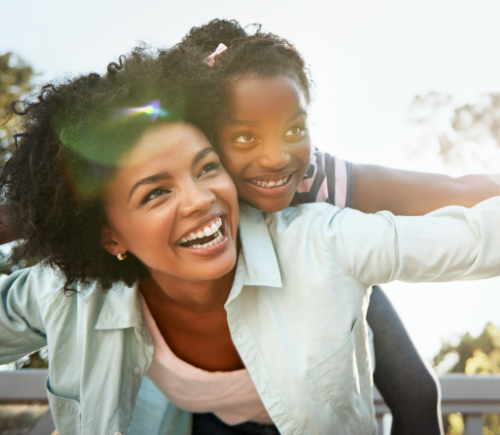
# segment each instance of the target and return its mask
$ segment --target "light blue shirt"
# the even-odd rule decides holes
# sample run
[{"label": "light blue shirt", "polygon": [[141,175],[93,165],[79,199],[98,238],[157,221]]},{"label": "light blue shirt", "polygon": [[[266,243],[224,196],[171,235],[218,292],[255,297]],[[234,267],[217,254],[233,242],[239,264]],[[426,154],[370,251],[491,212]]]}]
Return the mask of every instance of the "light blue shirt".
[{"label": "light blue shirt", "polygon": [[[371,285],[397,280],[413,282],[483,278],[500,275],[500,198],[493,198],[472,209],[449,207],[422,217],[396,217],[386,212],[368,215],[349,209],[343,211],[326,204],[310,204],[267,215],[247,205],[241,205],[240,234],[242,245],[233,286],[225,306],[233,341],[269,414],[283,435],[307,434],[370,435],[375,429],[373,414],[371,364],[365,317]],[[144,375],[152,361],[153,346],[142,315],[138,288],[119,284],[105,294],[96,283],[78,285],[79,296],[63,296],[61,274],[42,265],[11,274],[0,282],[0,363],[10,362],[47,344],[50,363],[47,387],[51,407],[60,435],[81,434],[190,435],[191,416],[171,404]]]}]

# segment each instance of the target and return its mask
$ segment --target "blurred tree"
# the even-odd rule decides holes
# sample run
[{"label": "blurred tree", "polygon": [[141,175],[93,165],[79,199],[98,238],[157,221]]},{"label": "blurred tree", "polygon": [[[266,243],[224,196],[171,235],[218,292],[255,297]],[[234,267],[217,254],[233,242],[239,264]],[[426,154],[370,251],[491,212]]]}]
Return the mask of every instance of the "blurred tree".
[{"label": "blurred tree", "polygon": [[450,368],[445,371],[449,373],[464,373],[468,374],[489,373],[500,373],[500,329],[491,323],[488,323],[482,332],[478,337],[474,337],[467,333],[460,337],[457,344],[452,345],[449,341],[444,341],[440,350],[433,360],[434,366],[438,367],[447,360],[447,356],[453,353],[458,357],[456,363]]},{"label": "blurred tree", "polygon": [[[35,74],[31,66],[27,65],[20,57],[10,52],[0,55],[0,126],[7,120],[10,114],[10,109],[12,101],[20,99],[32,90],[32,79]],[[11,133],[13,128],[14,122],[11,121],[0,129],[0,166],[5,162],[6,150],[11,140]]]},{"label": "blurred tree", "polygon": [[[20,57],[8,51],[7,53],[0,55],[0,125],[4,124],[9,118],[11,111],[11,104],[13,100],[19,100],[31,92],[33,88],[32,80],[35,75],[31,66],[27,65]],[[0,246],[0,274],[9,274],[20,269],[34,264],[35,263],[25,256],[17,262],[13,258],[13,254],[19,254],[19,248],[16,243]],[[13,364],[11,368],[47,368],[47,354],[46,350],[41,350],[25,357]],[[11,136],[16,124],[14,117],[7,124],[0,128],[0,166],[2,166],[8,157],[8,148],[12,141]]]},{"label": "blurred tree", "polygon": [[[441,349],[434,358],[433,362],[438,372],[461,373],[465,373],[469,375],[482,374],[500,373],[500,329],[491,323],[488,323],[483,331],[477,338],[468,333],[461,336],[456,344],[451,344],[449,341],[443,342]],[[452,414],[444,418],[444,427],[447,435],[459,435],[463,433],[463,420],[460,414]],[[483,435],[500,435],[500,416],[497,414],[487,414],[483,416]],[[443,366],[446,366],[450,360],[449,356],[453,356],[454,364],[443,370]]]},{"label": "blurred tree", "polygon": [[411,155],[432,160],[437,156],[445,170],[452,173],[459,173],[483,171],[497,172],[500,165],[500,93],[491,93],[482,95],[473,103],[459,103],[452,95],[431,92],[424,96],[416,96],[409,108],[409,119],[417,128],[417,139],[410,148]]}]

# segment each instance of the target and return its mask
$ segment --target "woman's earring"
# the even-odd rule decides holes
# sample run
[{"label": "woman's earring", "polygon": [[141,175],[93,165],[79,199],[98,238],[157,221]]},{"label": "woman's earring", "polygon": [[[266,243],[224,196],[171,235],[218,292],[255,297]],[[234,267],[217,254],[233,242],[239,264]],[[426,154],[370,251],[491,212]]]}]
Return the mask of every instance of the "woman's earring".
[{"label": "woman's earring", "polygon": [[125,254],[122,255],[121,251],[119,251],[116,256],[117,256],[118,260],[122,261],[126,259],[127,257],[127,255]]}]

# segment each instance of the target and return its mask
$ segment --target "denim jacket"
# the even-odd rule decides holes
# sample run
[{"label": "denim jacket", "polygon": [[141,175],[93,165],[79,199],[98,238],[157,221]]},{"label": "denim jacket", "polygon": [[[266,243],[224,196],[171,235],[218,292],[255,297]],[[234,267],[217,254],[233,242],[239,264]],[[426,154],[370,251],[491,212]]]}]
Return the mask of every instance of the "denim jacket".
[{"label": "denim jacket", "polygon": [[[422,217],[396,217],[386,212],[368,215],[350,209],[342,210],[326,204],[310,204],[267,215],[247,205],[241,205],[240,234],[242,245],[232,289],[225,305],[232,339],[270,416],[283,435],[313,434],[370,435],[375,431],[372,397],[371,362],[365,317],[371,285],[397,280],[413,282],[485,278],[500,274],[500,198],[493,198],[472,209],[449,207]],[[47,344],[50,362],[47,389],[52,412],[60,435],[133,434],[190,435],[192,417],[168,401],[145,375],[153,357],[153,345],[142,315],[138,288],[118,284],[106,293],[95,283],[77,285],[77,295],[65,296],[62,291],[63,279],[59,271],[40,265],[11,274],[0,282],[0,364],[12,361]]]}]

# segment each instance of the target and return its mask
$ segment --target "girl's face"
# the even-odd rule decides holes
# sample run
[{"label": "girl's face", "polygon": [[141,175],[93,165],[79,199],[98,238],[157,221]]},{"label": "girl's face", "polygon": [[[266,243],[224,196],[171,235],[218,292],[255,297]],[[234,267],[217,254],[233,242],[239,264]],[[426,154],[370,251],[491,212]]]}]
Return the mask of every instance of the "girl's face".
[{"label": "girl's face", "polygon": [[103,231],[103,244],[111,254],[130,252],[141,260],[157,281],[168,279],[187,281],[206,281],[216,279],[232,271],[236,261],[236,243],[238,219],[238,209],[236,189],[231,179],[220,163],[219,157],[203,134],[193,126],[183,123],[160,126],[145,133],[138,142],[137,146],[122,157],[116,176],[106,189],[104,194],[105,208],[109,224]]},{"label": "girl's face", "polygon": [[279,77],[277,78],[252,78],[235,81],[230,85],[228,101],[229,119],[218,126],[218,140],[222,162],[235,183],[240,197],[261,210],[271,212],[282,210],[289,205],[308,167],[312,150],[307,126],[306,99],[300,87],[291,78]]}]

